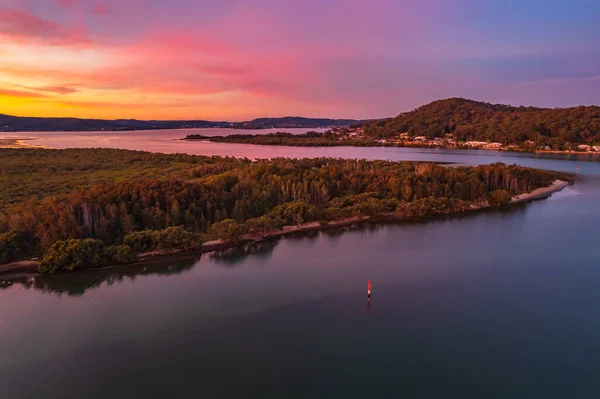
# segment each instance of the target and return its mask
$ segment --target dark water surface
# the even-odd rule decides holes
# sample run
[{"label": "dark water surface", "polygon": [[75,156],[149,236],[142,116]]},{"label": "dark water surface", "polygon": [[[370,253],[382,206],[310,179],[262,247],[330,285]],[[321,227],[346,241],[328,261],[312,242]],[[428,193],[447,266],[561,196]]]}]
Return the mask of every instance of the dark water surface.
[{"label": "dark water surface", "polygon": [[[489,212],[418,223],[370,225],[310,234],[201,257],[195,260],[39,278],[33,283],[15,284],[0,291],[0,398],[339,398],[390,397],[413,398],[595,398],[600,396],[600,245],[597,240],[600,223],[600,163],[534,158],[495,153],[418,150],[338,148],[334,149],[292,149],[312,157],[329,150],[341,156],[359,153],[368,158],[437,160],[474,164],[501,161],[570,172],[580,169],[580,181],[546,200],[504,211]],[[274,155],[287,155],[288,148],[257,147]],[[374,283],[370,304],[365,293],[368,278]]]}]

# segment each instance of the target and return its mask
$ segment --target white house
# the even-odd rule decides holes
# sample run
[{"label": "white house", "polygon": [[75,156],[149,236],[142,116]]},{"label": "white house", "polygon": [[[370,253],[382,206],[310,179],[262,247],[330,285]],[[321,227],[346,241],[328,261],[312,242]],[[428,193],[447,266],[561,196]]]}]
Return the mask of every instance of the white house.
[{"label": "white house", "polygon": [[485,145],[485,148],[488,149],[501,149],[503,147],[502,143],[494,142],[495,143],[490,143]]},{"label": "white house", "polygon": [[488,142],[476,141],[468,141],[467,140],[466,145],[472,148],[478,148],[483,147],[488,144],[486,143]]}]

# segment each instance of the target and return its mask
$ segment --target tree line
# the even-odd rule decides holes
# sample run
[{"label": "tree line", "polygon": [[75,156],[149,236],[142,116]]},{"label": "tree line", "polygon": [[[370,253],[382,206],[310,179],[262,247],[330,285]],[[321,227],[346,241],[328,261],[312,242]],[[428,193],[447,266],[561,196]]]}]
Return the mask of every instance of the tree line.
[{"label": "tree line", "polygon": [[294,134],[282,132],[263,134],[235,134],[224,136],[207,136],[196,134],[191,134],[185,137],[186,140],[199,140],[224,143],[237,143],[259,145],[273,145],[318,147],[329,146],[346,146],[350,145],[355,146],[362,144],[366,146],[374,146],[378,143],[373,140],[364,141],[354,140],[351,143],[347,141],[341,141],[331,130],[324,132],[309,132],[301,134]]}]

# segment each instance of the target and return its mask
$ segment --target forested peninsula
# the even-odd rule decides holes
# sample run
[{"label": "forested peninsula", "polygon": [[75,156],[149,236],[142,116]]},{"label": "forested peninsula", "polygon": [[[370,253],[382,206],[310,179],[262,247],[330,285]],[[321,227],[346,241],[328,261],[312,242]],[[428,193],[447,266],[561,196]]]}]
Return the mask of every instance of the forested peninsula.
[{"label": "forested peninsula", "polygon": [[340,136],[331,131],[323,132],[309,132],[302,134],[294,134],[282,132],[265,134],[235,134],[224,136],[208,136],[197,134],[191,134],[186,136],[183,140],[193,140],[208,141],[222,143],[231,143],[261,145],[307,146],[309,147],[338,146],[377,146],[378,142],[374,140],[340,140]]},{"label": "forested peninsula", "polygon": [[397,219],[414,219],[465,212],[489,206],[501,206],[510,203],[511,197],[550,185],[558,179],[567,180],[566,176],[558,173],[502,164],[474,167],[450,167],[429,163],[328,159],[278,159],[253,161],[245,159],[183,155],[171,155],[108,149],[43,150],[39,149],[2,149],[0,155],[0,265],[39,256],[39,272],[52,273],[136,262],[140,255],[153,251],[201,251],[208,241],[217,240],[230,246],[249,238],[259,239],[312,223],[323,228],[338,223],[382,218]]}]

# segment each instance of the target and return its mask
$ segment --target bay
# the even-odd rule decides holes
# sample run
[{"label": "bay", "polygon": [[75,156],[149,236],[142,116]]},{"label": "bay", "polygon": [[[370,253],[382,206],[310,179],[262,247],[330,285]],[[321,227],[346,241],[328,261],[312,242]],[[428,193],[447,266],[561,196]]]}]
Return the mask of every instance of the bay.
[{"label": "bay", "polygon": [[[600,247],[597,242],[600,214],[600,163],[588,162],[590,157],[535,156],[497,152],[382,148],[302,148],[178,142],[172,149],[164,144],[175,140],[157,135],[154,143],[130,142],[131,148],[151,151],[244,156],[251,158],[325,156],[353,158],[436,161],[475,165],[499,161],[573,173],[579,170],[576,183],[546,200],[509,209],[414,223],[371,225],[301,235],[254,246],[160,264],[38,278],[34,284],[5,285],[0,292],[0,398],[84,398],[245,397],[278,398],[392,396],[418,398],[588,398],[600,395],[600,318],[596,315],[600,304]],[[366,300],[366,280],[373,281],[373,298]],[[87,145],[76,140],[55,147]]]}]

